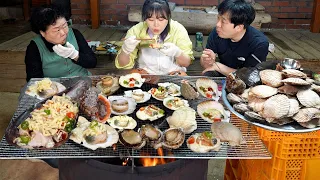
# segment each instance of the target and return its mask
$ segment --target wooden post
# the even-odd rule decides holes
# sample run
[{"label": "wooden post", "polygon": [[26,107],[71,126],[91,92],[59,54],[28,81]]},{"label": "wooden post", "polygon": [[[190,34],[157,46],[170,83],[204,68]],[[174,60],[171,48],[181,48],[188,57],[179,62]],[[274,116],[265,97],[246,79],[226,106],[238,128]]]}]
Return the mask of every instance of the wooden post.
[{"label": "wooden post", "polygon": [[24,20],[29,20],[30,16],[30,0],[23,0],[23,8]]},{"label": "wooden post", "polygon": [[99,6],[100,4],[100,0],[90,0],[91,13],[92,29],[95,29],[99,28],[100,22],[100,10]]},{"label": "wooden post", "polygon": [[311,23],[310,27],[310,31],[314,33],[320,33],[320,0],[314,0],[313,9]]}]

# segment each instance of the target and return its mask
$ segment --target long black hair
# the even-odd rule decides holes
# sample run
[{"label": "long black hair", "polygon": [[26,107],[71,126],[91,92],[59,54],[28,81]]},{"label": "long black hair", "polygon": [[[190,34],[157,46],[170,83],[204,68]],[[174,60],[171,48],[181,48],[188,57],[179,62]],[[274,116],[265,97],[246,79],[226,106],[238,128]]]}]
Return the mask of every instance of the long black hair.
[{"label": "long black hair", "polygon": [[142,18],[144,21],[152,16],[154,12],[157,18],[163,18],[168,20],[169,21],[168,24],[164,30],[160,35],[160,37],[163,41],[167,35],[170,29],[170,23],[171,15],[171,11],[168,3],[167,0],[146,0],[143,5],[142,12]]},{"label": "long black hair", "polygon": [[253,7],[248,3],[244,1],[246,0],[224,0],[220,5],[219,3],[218,10],[219,14],[222,15],[225,13],[229,13],[231,23],[233,23],[235,28],[238,24],[239,25],[243,24],[245,29],[252,23],[255,18],[255,11]]},{"label": "long black hair", "polygon": [[47,30],[48,26],[53,25],[55,22],[56,24],[57,19],[62,18],[66,18],[66,17],[61,9],[57,6],[50,5],[50,6],[45,7],[41,7],[35,8],[32,12],[30,19],[31,30],[37,34],[40,34],[40,30],[41,31],[45,32]]}]

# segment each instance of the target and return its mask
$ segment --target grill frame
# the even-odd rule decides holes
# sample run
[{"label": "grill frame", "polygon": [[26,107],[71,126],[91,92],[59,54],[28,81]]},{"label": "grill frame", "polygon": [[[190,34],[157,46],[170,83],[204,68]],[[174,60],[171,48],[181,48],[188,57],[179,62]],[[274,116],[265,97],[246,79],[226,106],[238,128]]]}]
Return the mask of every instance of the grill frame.
[{"label": "grill frame", "polygon": [[[156,150],[147,145],[140,150],[136,150],[125,147],[118,142],[115,150],[111,147],[103,149],[98,149],[94,151],[86,148],[70,140],[60,147],[48,150],[31,149],[33,150],[23,149],[15,146],[9,145],[4,137],[2,139],[0,143],[0,159],[28,159],[39,158],[43,159],[50,158],[107,158],[118,157],[145,158],[145,157],[158,158],[195,159],[271,159],[271,155],[263,143],[259,138],[258,134],[253,126],[232,114],[229,121],[240,129],[246,142],[247,143],[234,147],[229,146],[227,142],[223,144],[219,152],[195,153],[188,149],[185,142],[180,148],[171,151],[164,149],[164,156],[159,156]],[[152,98],[145,103],[139,104],[133,114],[133,118],[137,120],[138,124],[136,130],[143,124],[153,124],[163,131],[169,127],[165,119],[167,117],[174,111],[166,109],[162,102]],[[165,110],[166,116],[163,118],[150,123],[150,121],[142,121],[136,118],[135,113],[140,107],[145,106],[150,103],[152,103]],[[181,80],[186,78],[189,82],[193,83],[202,76],[188,76],[184,77],[163,75],[159,76],[148,75],[147,81],[150,77],[153,80],[158,78],[159,82],[172,82],[181,85]],[[24,94],[10,123],[20,114],[39,100],[33,97]],[[198,114],[196,117],[198,128],[193,133],[211,130],[210,129],[211,124],[201,119],[201,118]],[[77,81],[79,77],[74,78],[67,78],[51,79],[58,82],[59,82],[68,87]],[[189,101],[189,106],[195,109],[197,104],[207,99],[203,97],[200,97],[196,100]],[[156,87],[158,85],[151,83],[145,83],[141,89],[148,90],[152,87]],[[225,82],[225,78],[209,78],[212,79],[220,86]],[[102,76],[91,76],[94,85]],[[121,87],[116,93],[121,95],[127,89]],[[42,79],[37,78],[31,80],[28,85]],[[142,151],[150,155],[141,155]],[[187,139],[191,134],[188,134],[185,139]],[[219,102],[223,104],[221,97]]]}]

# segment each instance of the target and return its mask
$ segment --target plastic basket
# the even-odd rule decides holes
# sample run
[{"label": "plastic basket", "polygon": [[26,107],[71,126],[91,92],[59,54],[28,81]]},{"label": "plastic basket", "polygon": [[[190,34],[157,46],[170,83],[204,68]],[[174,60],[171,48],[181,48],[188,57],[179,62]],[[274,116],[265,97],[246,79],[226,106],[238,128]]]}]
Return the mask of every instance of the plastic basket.
[{"label": "plastic basket", "polygon": [[320,138],[320,130],[307,133],[288,133],[272,131],[257,127],[256,128],[256,129],[261,139],[265,141],[277,141],[282,140],[286,138]]}]

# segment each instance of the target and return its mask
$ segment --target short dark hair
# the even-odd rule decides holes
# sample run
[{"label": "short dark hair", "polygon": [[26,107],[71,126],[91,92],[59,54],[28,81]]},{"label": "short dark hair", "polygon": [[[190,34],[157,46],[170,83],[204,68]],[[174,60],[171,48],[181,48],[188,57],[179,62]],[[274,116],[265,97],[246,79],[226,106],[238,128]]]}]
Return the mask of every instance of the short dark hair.
[{"label": "short dark hair", "polygon": [[66,18],[66,17],[63,13],[58,7],[54,6],[49,6],[47,7],[40,7],[33,9],[30,19],[31,30],[37,34],[40,34],[40,31],[44,31],[45,32],[47,30],[48,26],[53,25],[56,21],[57,19],[62,18]]},{"label": "short dark hair", "polygon": [[167,26],[161,34],[160,36],[163,41],[165,37],[166,37],[170,29],[170,23],[171,15],[171,11],[168,3],[167,0],[146,0],[143,5],[142,10],[142,17],[143,21],[144,21],[149,18],[152,17],[153,13],[155,13],[157,18],[163,18],[169,20],[169,22]]},{"label": "short dark hair", "polygon": [[243,24],[245,29],[254,21],[255,17],[255,11],[251,4],[248,3],[243,0],[224,0],[220,5],[219,3],[218,10],[219,14],[223,15],[221,14],[229,13],[231,23],[233,23],[235,28],[238,24],[239,25]]}]

